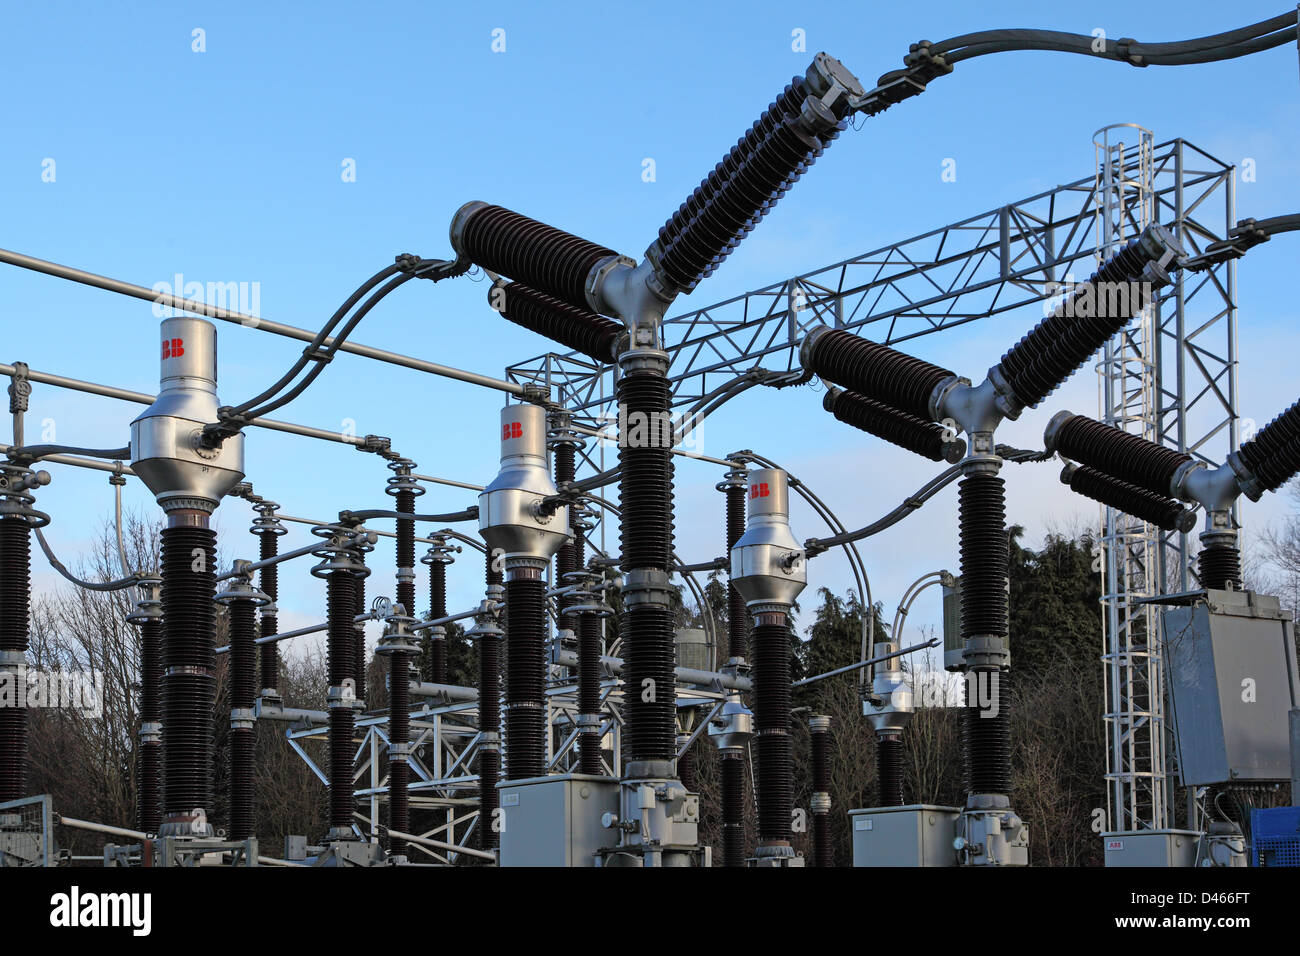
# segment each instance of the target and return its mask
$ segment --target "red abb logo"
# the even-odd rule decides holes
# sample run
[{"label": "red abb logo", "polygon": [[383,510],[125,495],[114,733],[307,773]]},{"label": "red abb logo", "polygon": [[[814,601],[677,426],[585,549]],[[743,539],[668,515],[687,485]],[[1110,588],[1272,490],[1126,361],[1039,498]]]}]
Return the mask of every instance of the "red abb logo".
[{"label": "red abb logo", "polygon": [[181,357],[184,353],[183,340],[180,338],[162,339],[162,359]]},{"label": "red abb logo", "polygon": [[768,497],[770,494],[769,484],[765,482],[750,485],[750,499],[757,498]]},{"label": "red abb logo", "polygon": [[523,433],[522,425],[519,421],[518,422],[504,423],[502,427],[502,440],[508,440],[514,438],[521,438]]}]

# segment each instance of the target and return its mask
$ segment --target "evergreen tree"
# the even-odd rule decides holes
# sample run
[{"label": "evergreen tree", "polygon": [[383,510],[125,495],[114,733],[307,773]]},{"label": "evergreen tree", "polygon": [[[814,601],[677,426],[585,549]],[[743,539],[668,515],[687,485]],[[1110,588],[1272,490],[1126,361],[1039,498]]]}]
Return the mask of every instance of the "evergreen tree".
[{"label": "evergreen tree", "polygon": [[[813,676],[862,660],[864,609],[857,593],[851,588],[843,599],[824,587],[817,590],[822,602],[816,609],[813,623],[807,629],[807,640],[798,642],[795,650],[798,671],[802,677]],[[796,706],[810,706],[816,709],[821,698],[823,681],[801,689],[796,696]],[[875,640],[884,640],[888,633],[878,604],[875,608]],[[840,677],[827,680],[857,682],[858,674],[851,672]]]},{"label": "evergreen tree", "polygon": [[1019,544],[1025,530],[1018,525],[1007,529],[1010,540],[1010,602],[1009,629],[1013,668],[1018,675],[1037,676],[1046,672],[1055,659],[1063,657],[1080,666],[1086,672],[1090,669],[1100,675],[1099,659],[1101,650],[1100,574],[1093,570],[1093,538],[1087,533],[1076,539],[1048,533],[1041,549],[1035,552]]}]

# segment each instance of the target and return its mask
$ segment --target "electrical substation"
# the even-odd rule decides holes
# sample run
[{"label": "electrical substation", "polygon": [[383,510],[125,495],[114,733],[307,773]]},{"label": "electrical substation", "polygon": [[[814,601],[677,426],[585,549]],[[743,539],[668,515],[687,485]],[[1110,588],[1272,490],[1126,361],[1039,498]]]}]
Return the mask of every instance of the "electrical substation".
[{"label": "electrical substation", "polygon": [[[1291,242],[1300,214],[1235,207],[1234,167],[1189,142],[1121,122],[1078,144],[1078,179],[710,306],[707,280],[778,202],[799,203],[798,184],[841,137],[869,135],[870,118],[888,109],[924,111],[929,84],[958,82],[964,59],[1031,49],[1102,58],[1098,69],[1184,69],[1298,43],[1293,12],[1204,38],[1154,44],[1034,30],[995,31],[912,45],[900,68],[863,83],[859,64],[818,52],[777,94],[635,257],[472,195],[451,197],[445,259],[403,254],[360,286],[318,330],[290,326],[27,254],[0,249],[0,263],[111,293],[164,305],[176,315],[122,332],[161,355],[156,395],[63,376],[52,353],[5,364],[13,431],[0,464],[0,668],[16,682],[29,661],[33,545],[80,588],[130,591],[139,643],[136,819],[75,819],[28,785],[28,711],[0,706],[0,867],[63,867],[62,833],[96,833],[103,867],[829,867],[832,819],[848,818],[854,867],[1024,867],[1036,836],[1033,814],[1013,801],[1015,634],[1009,633],[1007,469],[1027,468],[1103,506],[1099,669],[1104,672],[1105,819],[1095,836],[1108,867],[1300,866],[1300,687],[1292,619],[1277,597],[1244,588],[1239,514],[1300,472],[1300,400],[1244,440],[1237,423],[1238,264],[1261,242]],[[859,661],[798,680],[791,670],[792,607],[817,579],[820,555],[842,555],[866,596],[874,535],[905,520],[955,483],[960,567],[924,575],[899,599],[900,617],[920,592],[943,593],[943,636],[910,645],[863,615]],[[345,434],[276,418],[343,353],[500,393],[500,418],[479,428],[501,451],[497,473],[468,476],[397,438]],[[811,475],[794,476],[764,453],[761,428],[714,458],[680,448],[682,433],[720,408],[767,388],[808,416],[838,419],[847,441],[874,442],[880,467],[909,454],[933,463],[933,478],[866,528],[847,529]],[[393,290],[415,279],[429,297],[472,274],[486,279],[480,322],[517,324],[551,343],[499,367],[465,370],[360,343],[361,320]],[[163,517],[158,568],[133,567],[122,548],[119,580],[80,581],[50,548],[43,490],[70,468],[106,472],[119,495],[128,481],[147,488]],[[915,801],[903,783],[914,710],[913,655],[935,650],[967,689],[960,729],[966,800],[948,807]],[[383,462],[371,487],[338,486],[338,514],[299,516],[291,488],[270,487],[244,437],[254,429],[349,445]],[[280,735],[328,788],[327,825],[273,845],[259,838],[257,735]],[[44,401],[65,390],[118,400],[123,424],[91,449],[30,441]],[[1014,331],[993,367],[947,369],[912,355],[916,341],[995,314]],[[218,394],[218,370],[263,335],[298,340],[302,356],[258,396]],[[828,744],[844,734],[864,739],[876,762],[879,805],[833,806]],[[296,700],[281,684],[282,655],[302,636],[324,635],[328,674],[323,704]],[[708,497],[717,523],[713,554],[681,554],[674,537],[676,496]],[[850,673],[862,705],[853,722],[793,707],[796,688]],[[319,579],[313,627],[281,627],[280,589],[288,577]],[[1069,377],[1099,374],[1100,408],[1065,410],[1051,396]],[[214,517],[226,499],[247,501],[256,515],[247,535],[217,544]],[[454,623],[476,649],[476,678],[450,677],[447,634]],[[694,757],[717,748],[721,805],[703,807]],[[422,513],[419,499],[435,485],[460,488],[468,506],[453,513]],[[1042,425],[1040,449],[1000,443],[999,425],[1024,418]],[[674,469],[683,454],[715,470],[706,487],[684,487]],[[726,625],[707,614],[706,576],[725,575]],[[478,603],[449,607],[448,582],[473,581]],[[674,611],[687,599],[703,610],[703,627],[682,627]],[[794,499],[822,518],[824,527],[795,527]],[[377,549],[394,549],[395,580],[371,566]],[[791,820],[807,816],[808,852],[791,840]],[[716,846],[702,840],[703,813],[722,821]],[[757,836],[747,839],[743,814],[752,799]],[[617,442],[609,461],[593,454],[598,441]],[[211,728],[229,717],[221,754]],[[248,327],[221,340],[223,322]]]}]

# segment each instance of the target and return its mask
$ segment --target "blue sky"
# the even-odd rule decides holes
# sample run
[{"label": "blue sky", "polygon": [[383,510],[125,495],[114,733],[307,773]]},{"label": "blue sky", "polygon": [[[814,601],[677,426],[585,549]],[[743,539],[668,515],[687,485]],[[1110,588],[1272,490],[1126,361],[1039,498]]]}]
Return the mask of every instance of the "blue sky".
[{"label": "blue sky", "polygon": [[[379,9],[357,4],[31,4],[9,8],[0,42],[0,70],[11,95],[0,104],[0,246],[146,285],[173,279],[257,283],[262,316],[314,330],[359,283],[402,251],[446,257],[449,216],[471,198],[497,202],[638,257],[662,223],[812,53],[825,48],[868,83],[898,65],[910,42],[997,27],[1041,27],[1162,41],[1220,32],[1280,13],[1283,2],[1124,4],[1106,1],[1052,8],[1030,3],[893,5],[736,3],[416,5]],[[1045,52],[1002,55],[967,62],[928,91],[845,134],[734,255],[678,308],[691,310],[1091,174],[1093,131],[1112,122],[1141,122],[1162,141],[1179,135],[1229,163],[1255,160],[1256,180],[1237,183],[1238,216],[1274,216],[1300,208],[1296,49],[1283,47],[1242,61],[1147,70]],[[278,418],[387,436],[424,471],[482,484],[495,474],[498,393],[344,356]],[[750,394],[708,421],[701,438],[710,455],[748,446],[790,466],[854,528],[884,514],[931,473],[930,465],[838,425],[808,393]],[[0,266],[1,360],[143,391],[157,390],[156,318],[147,303]],[[500,320],[485,304],[485,283],[409,284],[365,318],[355,340],[500,377],[505,366],[548,350],[544,340]],[[1241,414],[1264,422],[1296,398],[1295,238],[1284,236],[1250,254],[1240,267]],[[386,507],[384,463],[341,446],[254,430],[247,441],[249,480],[291,513],[327,519],[341,508]],[[907,582],[932,568],[957,566],[953,491],[863,549],[877,598],[891,611]],[[52,418],[60,443],[98,446],[125,444],[135,406],[37,385],[30,427]],[[104,475],[54,466],[55,482],[39,498],[56,519],[47,533],[65,561],[73,560],[112,505]],[[297,343],[220,323],[220,398],[234,404],[261,390],[298,355]],[[1035,542],[1049,528],[1096,522],[1096,509],[1060,489],[1053,465],[1009,470],[1011,514]],[[1040,316],[1030,311],[910,343],[911,350],[977,378]],[[690,562],[716,556],[723,545],[716,467],[686,462],[678,470],[678,549]],[[282,574],[282,625],[321,620],[322,586],[300,565]],[[237,501],[223,506],[217,522],[227,556],[250,555],[249,510]],[[1046,404],[1095,413],[1096,376],[1085,368]],[[452,566],[452,604],[458,609],[478,600],[480,566]],[[811,585],[843,589],[850,581],[844,562],[830,554],[813,563]],[[419,502],[425,510],[455,510],[472,502],[470,493],[437,488]],[[392,544],[381,544],[369,593],[391,593]],[[1284,499],[1246,507],[1247,527],[1260,528],[1288,512]],[[1001,437],[1035,445],[1047,417],[1030,413]],[[796,535],[822,534],[810,513],[795,512]],[[126,492],[131,508],[153,507],[136,482]],[[937,598],[911,616],[920,626],[937,618]],[[806,32],[807,53],[790,50],[793,30]],[[956,160],[956,182],[941,181],[942,162]],[[50,587],[53,578],[37,557],[37,584]],[[493,30],[505,30],[505,52],[492,52]],[[655,160],[655,182],[642,181],[644,159]],[[355,162],[355,183],[340,176],[346,161]]]}]

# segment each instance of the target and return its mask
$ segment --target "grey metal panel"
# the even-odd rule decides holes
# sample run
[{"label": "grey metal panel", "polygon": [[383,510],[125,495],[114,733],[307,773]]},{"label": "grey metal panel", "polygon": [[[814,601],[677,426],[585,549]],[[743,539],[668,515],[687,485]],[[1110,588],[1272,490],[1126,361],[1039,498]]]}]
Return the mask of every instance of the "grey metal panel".
[{"label": "grey metal panel", "polygon": [[852,822],[853,862],[854,867],[940,867],[957,865],[957,856],[953,844],[961,812],[959,808],[933,805],[909,805],[903,806],[859,809],[848,812]]},{"label": "grey metal panel", "polygon": [[704,671],[710,670],[714,666],[707,632],[703,629],[682,627],[675,630],[675,637],[678,667]]},{"label": "grey metal panel", "polygon": [[1105,851],[1105,866],[1109,868],[1150,867],[1193,867],[1200,833],[1192,831],[1165,829],[1137,832],[1127,831],[1101,834]]},{"label": "grey metal panel", "polygon": [[1243,593],[1211,591],[1209,603],[1168,609],[1164,615],[1181,782],[1185,785],[1207,785],[1238,781],[1287,781],[1291,776],[1289,712],[1297,703],[1296,663],[1291,623],[1278,612],[1275,599]]},{"label": "grey metal panel", "polygon": [[501,783],[499,788],[504,827],[500,834],[501,867],[594,867],[594,851],[615,841],[615,833],[603,827],[601,818],[606,813],[619,814],[619,782],[610,778],[578,774],[566,774]]},{"label": "grey metal panel", "polygon": [[961,634],[961,578],[957,577],[953,586],[942,586],[943,633],[944,637],[944,667],[950,671],[958,671],[964,668],[964,639]]}]

